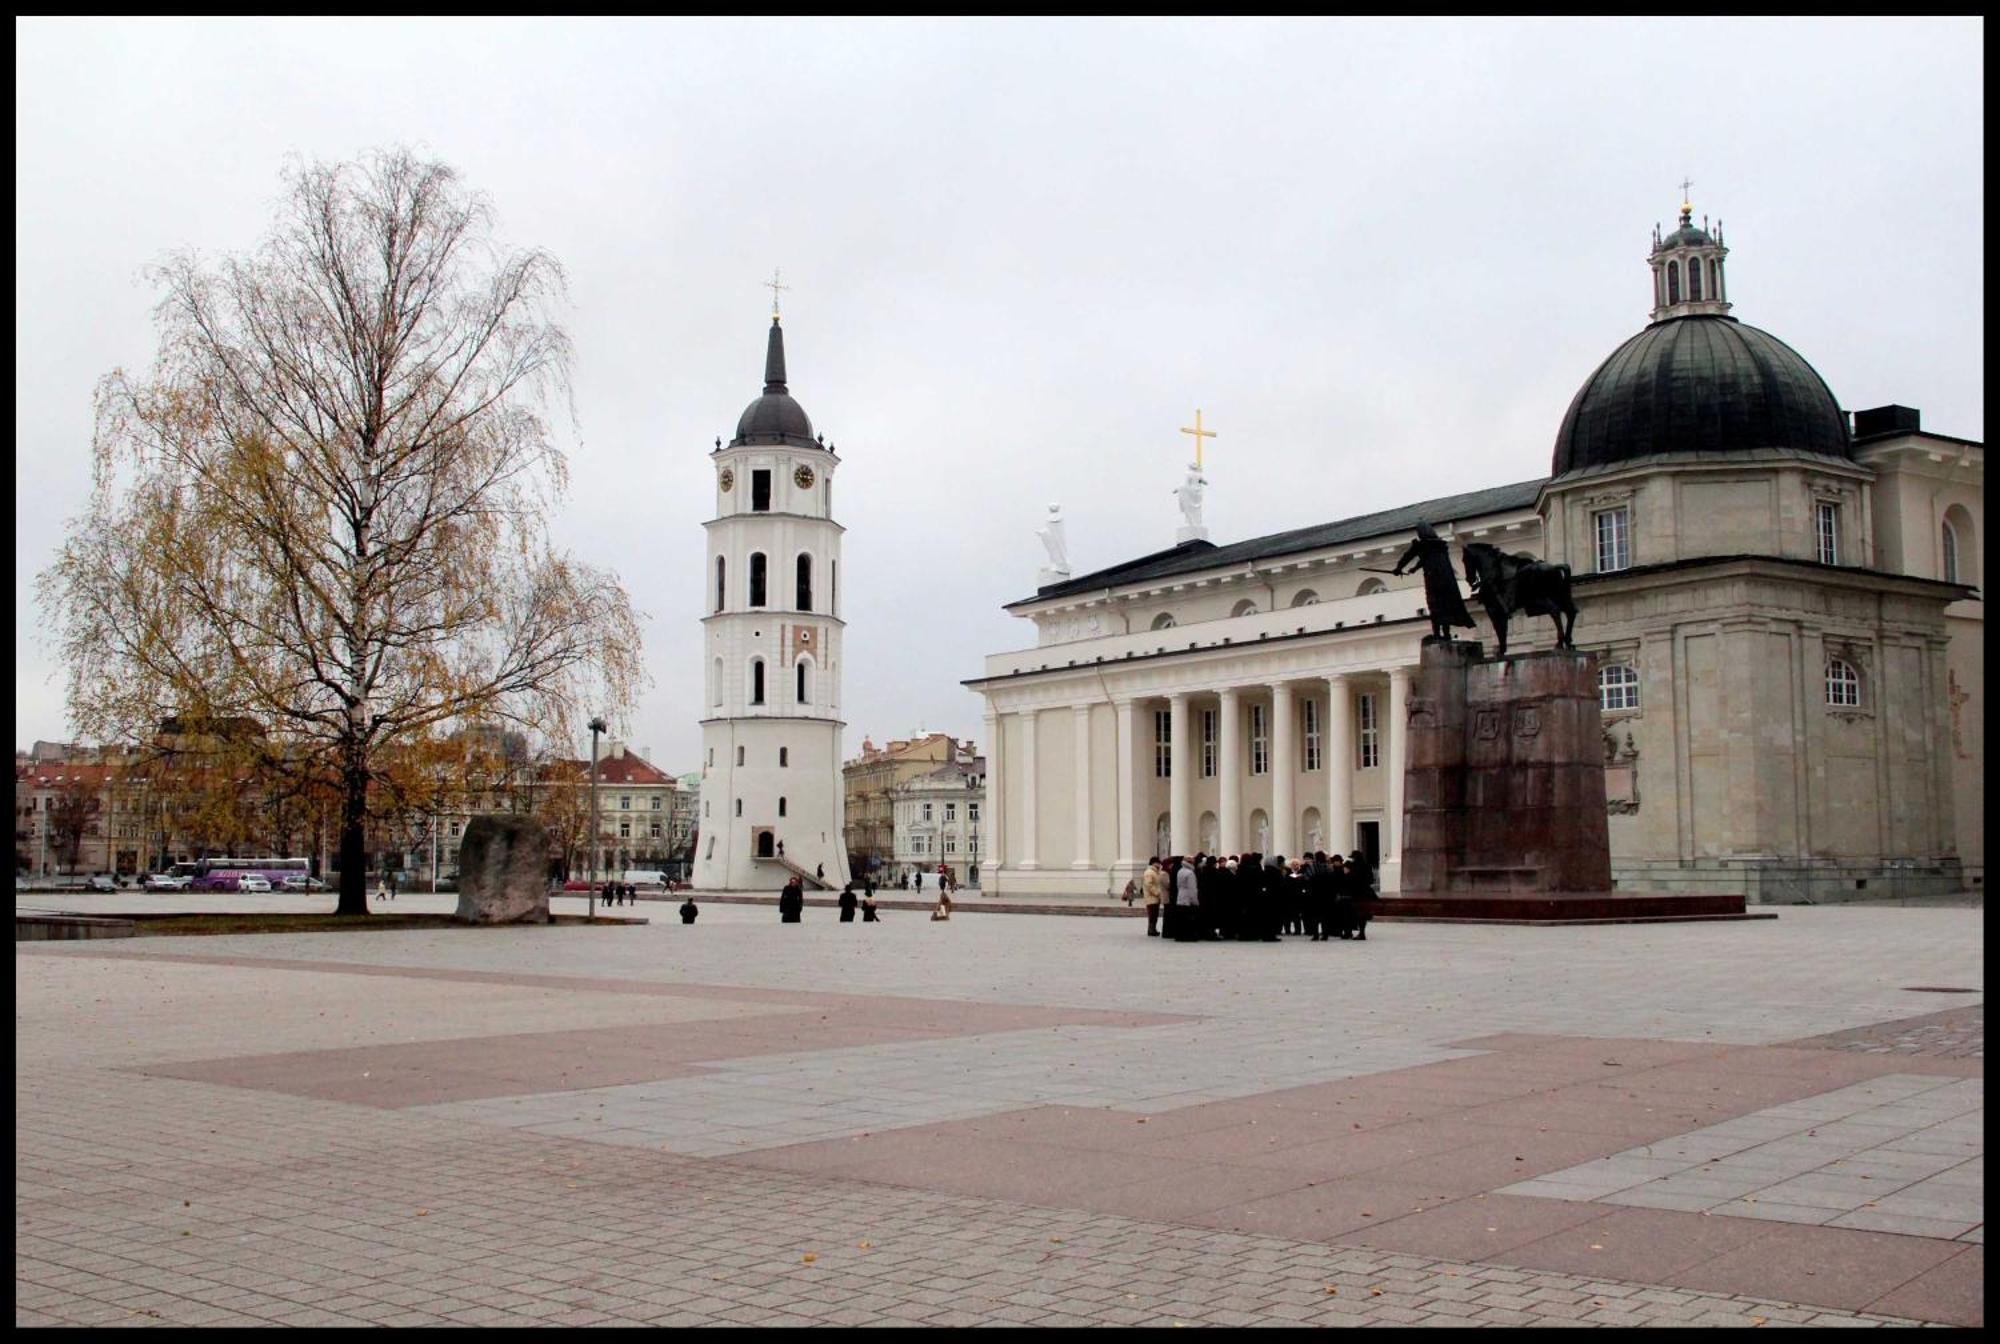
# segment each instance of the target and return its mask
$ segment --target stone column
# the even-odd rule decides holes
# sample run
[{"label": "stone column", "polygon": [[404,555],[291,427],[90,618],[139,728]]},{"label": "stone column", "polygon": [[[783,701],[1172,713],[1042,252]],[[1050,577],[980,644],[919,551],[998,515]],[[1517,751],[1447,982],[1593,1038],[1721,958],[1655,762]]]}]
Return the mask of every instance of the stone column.
[{"label": "stone column", "polygon": [[1389,703],[1383,729],[1388,738],[1388,774],[1384,814],[1384,848],[1381,889],[1385,893],[1400,890],[1401,852],[1404,830],[1403,815],[1408,734],[1406,721],[1412,669],[1405,665],[1391,669]]},{"label": "stone column", "polygon": [[987,860],[981,876],[981,888],[991,894],[1000,890],[997,876],[1005,861],[1004,796],[1007,781],[1001,722],[990,703],[983,724],[987,745],[987,773],[985,835]]},{"label": "stone column", "polygon": [[1022,732],[1023,815],[1020,819],[1021,855],[1016,867],[1026,870],[1038,868],[1037,840],[1038,820],[1037,794],[1038,790],[1037,757],[1037,712],[1030,710],[1021,714]]},{"label": "stone column", "polygon": [[1352,788],[1354,764],[1353,727],[1353,709],[1348,675],[1334,674],[1326,678],[1329,690],[1325,740],[1324,765],[1326,772],[1326,803],[1322,825],[1324,846],[1330,854],[1337,851],[1344,854],[1353,848]]},{"label": "stone column", "polygon": [[1272,697],[1272,809],[1271,852],[1293,856],[1296,851],[1296,809],[1293,778],[1297,753],[1295,726],[1297,710],[1291,686],[1286,683],[1274,683],[1270,686]]},{"label": "stone column", "polygon": [[1218,844],[1222,853],[1235,854],[1241,851],[1243,829],[1242,806],[1242,774],[1245,767],[1241,727],[1242,715],[1241,691],[1237,688],[1225,688],[1220,691],[1218,761],[1220,788]]},{"label": "stone column", "polygon": [[1192,757],[1189,740],[1189,693],[1170,694],[1170,838],[1174,854],[1187,855],[1193,852],[1191,839],[1194,822],[1192,812]]},{"label": "stone column", "polygon": [[1121,870],[1137,868],[1136,841],[1136,786],[1139,773],[1136,767],[1135,702],[1127,699],[1115,702],[1116,734],[1116,759],[1117,837],[1115,859]]},{"label": "stone column", "polygon": [[1074,739],[1076,830],[1071,867],[1077,869],[1092,868],[1091,730],[1091,705],[1084,704],[1073,707],[1073,733]]}]

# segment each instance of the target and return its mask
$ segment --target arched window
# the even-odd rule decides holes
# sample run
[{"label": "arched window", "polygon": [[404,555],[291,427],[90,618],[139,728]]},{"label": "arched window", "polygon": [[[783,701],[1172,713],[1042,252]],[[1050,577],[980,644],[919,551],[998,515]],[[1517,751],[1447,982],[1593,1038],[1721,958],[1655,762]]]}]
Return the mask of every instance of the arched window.
[{"label": "arched window", "polygon": [[760,657],[751,661],[751,692],[750,703],[754,705],[765,704],[765,663]]},{"label": "arched window", "polygon": [[813,610],[812,599],[812,557],[806,553],[800,553],[796,561],[796,609],[802,612],[809,612]]},{"label": "arched window", "polygon": [[1258,609],[1254,601],[1248,599],[1244,599],[1237,602],[1231,610],[1231,618],[1257,613]]},{"label": "arched window", "polygon": [[1680,271],[1678,261],[1669,261],[1667,271],[1668,297],[1669,304],[1677,304],[1680,300]]},{"label": "arched window", "polygon": [[1290,604],[1294,609],[1318,604],[1320,599],[1315,591],[1310,589],[1304,589],[1294,596]]},{"label": "arched window", "polygon": [[719,708],[723,705],[724,664],[722,658],[718,657],[713,660],[712,673],[712,690],[711,697],[713,706]]},{"label": "arched window", "polygon": [[1173,628],[1176,623],[1172,614],[1168,612],[1162,612],[1153,619],[1150,628],[1155,631]]},{"label": "arched window", "polygon": [[1940,574],[1946,581],[1978,586],[1982,574],[1978,551],[1978,540],[1970,512],[1961,504],[1952,504],[1945,512],[1941,529],[1942,552]]},{"label": "arched window", "polygon": [[766,607],[767,577],[767,565],[766,556],[762,553],[752,553],[749,559],[749,585],[748,606],[755,608]]},{"label": "arched window", "polygon": [[720,612],[724,610],[726,601],[726,581],[725,577],[726,567],[725,558],[717,555],[716,565],[715,611]]},{"label": "arched window", "polygon": [[1701,301],[1703,292],[1702,283],[1702,262],[1699,258],[1690,260],[1688,271],[1688,279],[1689,297],[1691,301]]},{"label": "arched window", "polygon": [[1829,659],[1826,668],[1826,683],[1827,705],[1835,707],[1859,707],[1861,703],[1860,690],[1860,677],[1857,669],[1842,659]]},{"label": "arched window", "polygon": [[1599,678],[1601,711],[1634,710],[1640,708],[1639,691],[1639,677],[1634,668],[1624,664],[1610,664],[1601,668]]},{"label": "arched window", "polygon": [[1386,585],[1381,579],[1372,577],[1363,581],[1357,589],[1356,596],[1367,596],[1377,594],[1386,591]]},{"label": "arched window", "polygon": [[795,666],[795,702],[802,707],[811,704],[811,689],[810,658],[800,657]]}]

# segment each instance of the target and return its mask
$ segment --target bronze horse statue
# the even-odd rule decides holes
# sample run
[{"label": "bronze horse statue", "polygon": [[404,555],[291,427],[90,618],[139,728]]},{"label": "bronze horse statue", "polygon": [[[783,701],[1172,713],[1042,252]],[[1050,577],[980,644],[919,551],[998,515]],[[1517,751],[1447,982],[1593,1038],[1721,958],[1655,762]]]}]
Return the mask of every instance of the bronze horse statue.
[{"label": "bronze horse statue", "polygon": [[1526,553],[1506,553],[1490,543],[1470,542],[1463,546],[1463,571],[1473,594],[1482,604],[1494,628],[1500,657],[1506,654],[1508,617],[1516,612],[1550,616],[1555,622],[1558,648],[1574,648],[1573,630],[1577,612],[1571,593],[1571,571],[1567,565],[1541,561]]}]

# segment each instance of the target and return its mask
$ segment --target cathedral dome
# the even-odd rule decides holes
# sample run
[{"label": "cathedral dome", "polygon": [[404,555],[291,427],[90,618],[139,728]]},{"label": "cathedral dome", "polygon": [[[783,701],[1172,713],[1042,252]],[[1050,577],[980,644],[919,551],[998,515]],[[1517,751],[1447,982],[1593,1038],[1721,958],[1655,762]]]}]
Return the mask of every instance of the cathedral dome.
[{"label": "cathedral dome", "polygon": [[1723,315],[1674,316],[1654,323],[1621,345],[1591,374],[1570,404],[1556,439],[1552,476],[1660,454],[1735,452],[1777,447],[1842,459],[1852,458],[1847,420],[1824,381],[1800,355],[1772,335]]},{"label": "cathedral dome", "polygon": [[810,420],[803,407],[788,393],[782,332],[778,319],[774,316],[768,339],[766,381],[763,393],[749,404],[740,417],[731,446],[771,443],[811,448],[822,447],[815,439]]}]

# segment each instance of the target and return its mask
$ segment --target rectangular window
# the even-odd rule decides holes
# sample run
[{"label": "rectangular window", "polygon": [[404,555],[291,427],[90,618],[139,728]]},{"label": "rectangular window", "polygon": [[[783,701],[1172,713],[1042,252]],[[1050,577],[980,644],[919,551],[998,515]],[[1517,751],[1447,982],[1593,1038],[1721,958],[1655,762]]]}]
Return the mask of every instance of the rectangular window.
[{"label": "rectangular window", "polygon": [[977,823],[980,819],[979,812],[980,804],[977,802],[968,802],[968,821],[972,823]]},{"label": "rectangular window", "polygon": [[1201,713],[1201,754],[1200,777],[1205,778],[1215,777],[1217,770],[1217,742],[1218,712],[1204,709]]},{"label": "rectangular window", "polygon": [[1253,704],[1250,708],[1251,723],[1250,734],[1251,758],[1251,775],[1263,775],[1269,772],[1268,712],[1262,704]]},{"label": "rectangular window", "polygon": [[780,747],[779,752],[779,767],[788,767],[788,747]]},{"label": "rectangular window", "polygon": [[651,800],[651,810],[656,811],[662,811],[663,800],[658,796],[654,796]]},{"label": "rectangular window", "polygon": [[1839,505],[1829,502],[1819,502],[1816,508],[1816,549],[1818,562],[1827,565],[1839,565]]},{"label": "rectangular window", "polygon": [[621,818],[619,822],[619,828],[618,833],[621,838],[629,838],[631,834],[631,823],[629,819],[625,818]]},{"label": "rectangular window", "polygon": [[1612,572],[1630,567],[1629,508],[1620,507],[1597,512],[1593,515],[1596,547],[1596,568],[1598,572]]},{"label": "rectangular window", "polygon": [[621,795],[620,800],[620,810],[630,810],[631,804],[631,797],[628,795]]},{"label": "rectangular window", "polygon": [[948,822],[956,820],[956,804],[948,801],[944,806],[944,820]]},{"label": "rectangular window", "polygon": [[657,840],[662,838],[662,827],[660,822],[656,820],[651,822],[649,828],[650,838]]},{"label": "rectangular window", "polygon": [[1155,726],[1155,778],[1171,778],[1171,711],[1161,710],[1154,712]]},{"label": "rectangular window", "polygon": [[1321,769],[1321,732],[1316,700],[1308,698],[1301,701],[1302,735],[1304,757],[1303,769],[1309,772]]},{"label": "rectangular window", "polygon": [[449,835],[454,838],[460,836],[460,823],[457,821],[452,821],[449,825]]},{"label": "rectangular window", "polygon": [[925,822],[930,822],[932,819],[932,803],[926,802],[921,805],[921,819]]},{"label": "rectangular window", "polygon": [[759,512],[769,511],[771,507],[771,495],[772,473],[767,469],[753,469],[751,474],[752,496],[752,510]]},{"label": "rectangular window", "polygon": [[950,854],[956,852],[956,836],[948,834],[944,837],[943,848],[943,852]]},{"label": "rectangular window", "polygon": [[1357,740],[1359,769],[1377,768],[1379,762],[1379,737],[1376,706],[1377,696],[1371,693],[1358,695],[1355,700],[1358,725]]}]

